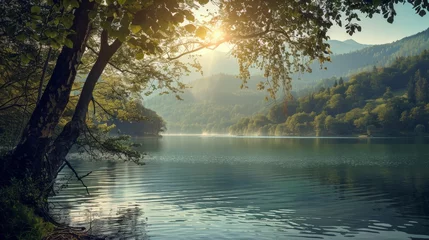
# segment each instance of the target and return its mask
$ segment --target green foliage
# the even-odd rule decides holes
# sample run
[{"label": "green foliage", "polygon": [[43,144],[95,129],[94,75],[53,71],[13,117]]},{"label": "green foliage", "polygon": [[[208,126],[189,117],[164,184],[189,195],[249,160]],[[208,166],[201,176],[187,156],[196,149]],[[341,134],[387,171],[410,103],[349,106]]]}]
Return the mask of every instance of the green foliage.
[{"label": "green foliage", "polygon": [[14,181],[10,186],[0,188],[0,210],[2,214],[0,214],[0,238],[7,240],[11,239],[28,240],[37,240],[42,239],[52,232],[54,228],[53,224],[46,222],[39,216],[34,213],[34,205],[29,206],[22,202],[28,202],[29,199],[33,199],[38,196],[38,195],[33,184]]},{"label": "green foliage", "polygon": [[[399,59],[388,68],[375,68],[370,72],[364,72],[351,76],[348,82],[334,85],[330,88],[321,88],[317,93],[309,93],[287,104],[291,106],[298,106],[292,115],[288,116],[285,121],[279,123],[278,119],[285,117],[284,113],[278,110],[283,105],[276,105],[269,110],[267,117],[268,123],[258,128],[249,125],[255,120],[247,117],[244,121],[239,121],[230,128],[230,132],[234,134],[254,134],[265,128],[276,129],[272,131],[267,131],[269,135],[352,135],[365,134],[372,135],[377,134],[390,135],[413,134],[417,125],[419,131],[427,127],[429,122],[429,102],[426,97],[429,90],[425,85],[429,73],[425,70],[429,63],[429,52],[425,51],[418,56]],[[415,94],[415,102],[410,96],[410,92]],[[408,95],[399,95],[408,89]]]},{"label": "green foliage", "polygon": [[133,105],[127,108],[133,111],[128,112],[127,116],[123,116],[121,119],[115,118],[112,121],[118,133],[124,134],[137,137],[148,136],[159,136],[160,133],[166,131],[166,125],[163,119],[155,112],[151,110],[144,107],[141,102],[135,101],[130,104]]}]

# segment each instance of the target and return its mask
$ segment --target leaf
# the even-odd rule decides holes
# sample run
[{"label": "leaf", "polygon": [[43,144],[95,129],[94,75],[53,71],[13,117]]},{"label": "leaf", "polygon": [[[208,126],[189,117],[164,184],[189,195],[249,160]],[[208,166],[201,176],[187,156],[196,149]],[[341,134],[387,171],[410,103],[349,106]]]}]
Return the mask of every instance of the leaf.
[{"label": "leaf", "polygon": [[210,1],[208,0],[198,0],[198,2],[202,5],[204,5],[208,3]]},{"label": "leaf", "polygon": [[20,33],[16,38],[17,40],[22,41],[26,40],[27,39],[27,35],[23,34],[25,33]]},{"label": "leaf", "polygon": [[79,6],[79,2],[76,0],[70,0],[70,3],[69,3],[72,8],[78,8]]},{"label": "leaf", "polygon": [[35,58],[31,53],[27,53],[25,54],[27,58],[31,60],[35,60]]},{"label": "leaf", "polygon": [[174,21],[177,22],[181,23],[183,22],[185,18],[184,14],[183,14],[179,12],[180,13],[176,13],[173,17]]},{"label": "leaf", "polygon": [[68,47],[69,48],[73,48],[73,43],[70,39],[66,38],[64,41],[64,45]]},{"label": "leaf", "polygon": [[188,10],[186,10],[184,11],[185,17],[187,20],[192,22],[195,21],[195,18],[192,12]]},{"label": "leaf", "polygon": [[198,30],[197,28],[195,35],[196,33],[196,36],[202,39],[204,39],[206,37],[207,33],[207,29],[204,27],[198,27]]},{"label": "leaf", "polygon": [[89,11],[88,15],[90,19],[94,19],[97,15],[97,12],[93,10]]},{"label": "leaf", "polygon": [[50,38],[56,38],[58,35],[59,34],[55,31],[49,30],[48,29],[45,33],[46,36]]},{"label": "leaf", "polygon": [[138,52],[135,57],[137,60],[142,60],[144,57],[144,53],[142,52]]},{"label": "leaf", "polygon": [[137,33],[142,29],[140,25],[130,25],[130,29],[132,33],[136,34]]},{"label": "leaf", "polygon": [[120,5],[124,5],[126,2],[126,0],[118,0],[118,2]]},{"label": "leaf", "polygon": [[25,65],[29,63],[31,59],[26,56],[27,55],[22,55],[21,58],[21,63]]},{"label": "leaf", "polygon": [[31,13],[35,14],[39,14],[41,12],[41,8],[38,6],[32,6],[31,9]]},{"label": "leaf", "polygon": [[196,29],[196,28],[193,24],[189,24],[184,26],[185,30],[191,33],[193,33]]},{"label": "leaf", "polygon": [[70,16],[66,17],[68,16],[64,16],[62,19],[62,21],[61,21],[65,28],[70,28],[73,24],[73,18]]}]

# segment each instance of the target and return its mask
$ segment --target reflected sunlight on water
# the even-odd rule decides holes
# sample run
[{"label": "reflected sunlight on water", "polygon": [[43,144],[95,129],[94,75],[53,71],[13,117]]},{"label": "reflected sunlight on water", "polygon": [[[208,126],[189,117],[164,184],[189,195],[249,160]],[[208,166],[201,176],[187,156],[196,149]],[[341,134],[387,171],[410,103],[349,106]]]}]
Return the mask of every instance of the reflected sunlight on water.
[{"label": "reflected sunlight on water", "polygon": [[[72,160],[75,167],[81,173],[95,171],[85,179],[91,193],[88,197],[78,182],[72,182],[57,196],[51,198],[50,202],[55,208],[54,212],[66,222],[76,225],[89,227],[89,221],[94,232],[101,234],[114,234],[123,238],[140,239],[304,239],[308,238],[329,239],[429,239],[429,153],[427,140],[397,139],[372,139],[264,138],[180,136],[167,136],[160,139],[145,139],[141,150],[150,153],[145,166],[138,166],[131,163],[99,162]],[[71,174],[65,169],[60,177],[65,178]]]}]

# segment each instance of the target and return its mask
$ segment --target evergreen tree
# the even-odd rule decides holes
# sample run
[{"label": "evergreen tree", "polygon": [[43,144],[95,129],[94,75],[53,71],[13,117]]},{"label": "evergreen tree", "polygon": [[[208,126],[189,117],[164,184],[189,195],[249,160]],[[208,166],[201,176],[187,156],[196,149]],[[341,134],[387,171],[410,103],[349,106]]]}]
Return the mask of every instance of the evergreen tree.
[{"label": "evergreen tree", "polygon": [[416,102],[416,91],[415,86],[416,88],[415,80],[414,78],[410,78],[408,82],[407,93],[407,97],[409,102],[415,104]]},{"label": "evergreen tree", "polygon": [[429,86],[426,78],[422,77],[419,70],[418,69],[415,75],[415,92],[416,102],[418,103],[423,102],[427,102],[428,100],[428,91]]},{"label": "evergreen tree", "polygon": [[388,87],[387,86],[386,91],[383,95],[383,99],[387,100],[388,99],[392,98],[393,96],[393,92],[392,94],[391,89],[392,88]]},{"label": "evergreen tree", "polygon": [[336,87],[338,86],[338,83],[336,79],[333,86]]},{"label": "evergreen tree", "polygon": [[339,85],[344,85],[344,81],[342,77],[340,77],[339,81]]}]

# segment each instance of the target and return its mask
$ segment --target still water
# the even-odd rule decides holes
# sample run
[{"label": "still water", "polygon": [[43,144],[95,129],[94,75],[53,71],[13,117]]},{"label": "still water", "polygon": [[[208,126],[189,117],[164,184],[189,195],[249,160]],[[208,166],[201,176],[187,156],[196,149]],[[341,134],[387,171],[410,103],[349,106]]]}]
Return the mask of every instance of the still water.
[{"label": "still water", "polygon": [[113,236],[119,239],[150,239],[154,240],[175,239],[364,239],[429,239],[429,139],[368,139],[346,138],[269,138],[212,136],[192,136],[169,136],[140,140],[143,144],[140,150],[148,153],[145,160],[146,165],[141,166],[131,163],[83,160],[71,155],[70,160],[80,174],[94,171],[85,180],[90,192],[89,196],[80,184],[74,181],[70,170],[64,169],[60,175],[61,182],[72,179],[58,195],[49,199],[58,218],[72,225],[90,227],[93,233]]}]

